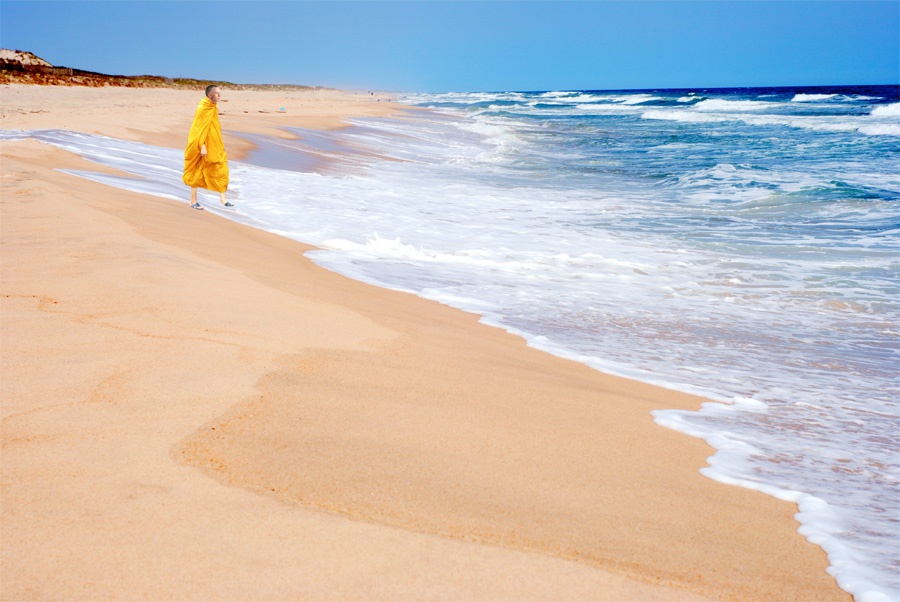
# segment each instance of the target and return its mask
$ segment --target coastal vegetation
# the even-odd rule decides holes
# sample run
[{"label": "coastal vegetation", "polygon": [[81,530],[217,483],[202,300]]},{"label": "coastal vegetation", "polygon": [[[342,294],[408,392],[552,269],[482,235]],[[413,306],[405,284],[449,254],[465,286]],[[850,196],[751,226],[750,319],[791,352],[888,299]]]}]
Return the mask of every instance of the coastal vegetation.
[{"label": "coastal vegetation", "polygon": [[63,66],[56,66],[28,51],[5,49],[0,49],[0,84],[60,85],[65,86],[153,88],[195,89],[214,84],[232,89],[259,90],[310,90],[323,88],[312,86],[277,84],[240,84],[226,81],[154,75],[121,75],[107,74]]}]

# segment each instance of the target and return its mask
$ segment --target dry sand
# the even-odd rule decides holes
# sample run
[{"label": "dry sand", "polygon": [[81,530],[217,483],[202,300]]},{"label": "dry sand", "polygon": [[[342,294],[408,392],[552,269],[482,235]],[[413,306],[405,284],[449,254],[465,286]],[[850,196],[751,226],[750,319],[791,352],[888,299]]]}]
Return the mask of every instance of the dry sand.
[{"label": "dry sand", "polygon": [[[104,169],[61,150],[30,141],[2,142],[0,205],[2,388],[2,542],[0,596],[3,600],[418,599],[461,600],[848,600],[828,574],[825,554],[798,535],[794,505],[706,479],[697,472],[712,451],[705,443],[655,425],[649,412],[657,408],[697,408],[702,399],[608,376],[528,348],[516,337],[477,323],[477,317],[421,299],[357,283],[312,265],[302,254],[308,247],[173,202],[101,186],[53,168]],[[200,93],[170,90],[0,86],[4,129],[65,128],[181,148]],[[401,108],[365,94],[330,92],[241,92],[224,89],[221,120],[232,160],[249,148],[228,130],[284,135],[279,126],[339,127],[341,116],[386,115]]]}]

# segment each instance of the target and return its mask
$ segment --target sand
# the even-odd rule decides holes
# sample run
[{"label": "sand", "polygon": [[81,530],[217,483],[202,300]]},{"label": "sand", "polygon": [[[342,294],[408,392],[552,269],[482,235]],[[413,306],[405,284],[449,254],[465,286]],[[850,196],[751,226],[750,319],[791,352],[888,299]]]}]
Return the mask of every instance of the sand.
[{"label": "sand", "polygon": [[[758,493],[716,483],[698,474],[713,451],[705,443],[653,424],[651,410],[667,408],[697,409],[702,399],[602,374],[529,348],[519,338],[482,324],[472,315],[418,298],[357,283],[315,266],[302,256],[306,246],[166,200],[110,188],[54,170],[59,167],[108,171],[61,150],[29,140],[0,145],[0,286],[0,411],[2,415],[0,599],[204,600],[215,599],[364,600],[848,600],[828,574],[825,554],[797,534],[796,507]],[[3,129],[63,128],[181,148],[200,94],[166,89],[69,88],[13,85],[0,87]],[[221,119],[230,158],[237,159],[251,148],[232,131],[286,135],[279,127],[340,128],[342,117],[391,114],[404,109],[384,97],[331,91],[253,92],[224,90]]]}]

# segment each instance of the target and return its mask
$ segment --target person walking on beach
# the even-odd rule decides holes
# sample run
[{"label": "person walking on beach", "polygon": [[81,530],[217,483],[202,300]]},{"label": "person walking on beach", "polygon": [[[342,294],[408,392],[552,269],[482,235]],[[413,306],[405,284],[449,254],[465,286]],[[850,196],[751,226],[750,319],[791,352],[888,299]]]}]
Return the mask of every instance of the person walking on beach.
[{"label": "person walking on beach", "polygon": [[227,207],[233,207],[233,203],[226,201],[225,194],[229,181],[229,170],[219,122],[217,104],[220,98],[219,86],[211,85],[206,88],[206,97],[199,102],[189,134],[187,146],[184,155],[184,165],[183,180],[185,184],[191,187],[191,208],[199,210],[204,209],[197,200],[197,187],[220,193],[220,202]]}]

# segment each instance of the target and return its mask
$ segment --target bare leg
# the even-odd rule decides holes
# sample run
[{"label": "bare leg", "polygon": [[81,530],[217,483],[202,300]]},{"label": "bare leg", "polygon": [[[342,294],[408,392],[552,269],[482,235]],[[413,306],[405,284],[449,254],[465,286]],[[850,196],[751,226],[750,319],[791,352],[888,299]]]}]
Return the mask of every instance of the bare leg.
[{"label": "bare leg", "polygon": [[226,201],[226,199],[225,192],[220,192],[220,201],[224,206],[229,207],[233,207],[232,203]]},{"label": "bare leg", "polygon": [[197,187],[192,187],[191,192],[191,197],[190,201],[191,205],[191,208],[198,209],[202,209],[202,207],[197,201]]}]

